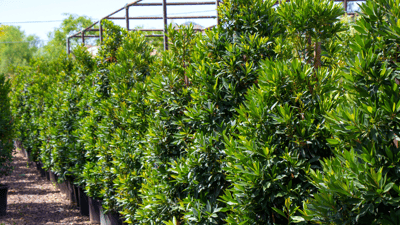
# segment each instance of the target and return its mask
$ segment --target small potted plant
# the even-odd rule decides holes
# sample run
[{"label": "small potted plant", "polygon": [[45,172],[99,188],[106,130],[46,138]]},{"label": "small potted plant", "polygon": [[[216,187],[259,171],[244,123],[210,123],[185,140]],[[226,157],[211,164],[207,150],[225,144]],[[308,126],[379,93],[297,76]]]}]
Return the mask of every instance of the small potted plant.
[{"label": "small potted plant", "polygon": [[[13,123],[10,105],[9,92],[10,94],[10,83],[8,82],[3,74],[0,74],[0,177],[7,176],[12,172],[13,168],[11,163],[12,161],[12,152],[14,147],[13,140]],[[0,184],[0,216],[4,216],[6,214],[7,204],[7,200],[8,186],[5,184]]]}]

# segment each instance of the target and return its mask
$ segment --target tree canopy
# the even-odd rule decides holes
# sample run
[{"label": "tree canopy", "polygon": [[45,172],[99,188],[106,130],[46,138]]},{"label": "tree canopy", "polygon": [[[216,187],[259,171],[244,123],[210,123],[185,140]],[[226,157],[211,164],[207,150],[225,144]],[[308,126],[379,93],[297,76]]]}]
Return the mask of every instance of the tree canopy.
[{"label": "tree canopy", "polygon": [[[71,35],[93,24],[93,20],[85,16],[80,16],[72,14],[63,14],[68,17],[62,21],[61,27],[56,28],[48,34],[50,40],[47,44],[43,49],[42,54],[48,58],[52,58],[60,55],[61,54],[66,54],[66,39],[67,35]],[[76,45],[80,40],[72,40],[71,44]],[[87,33],[90,34],[90,32]]]},{"label": "tree canopy", "polygon": [[9,73],[14,67],[25,65],[29,62],[33,55],[37,50],[38,37],[33,35],[26,36],[24,32],[17,26],[10,26],[0,25],[0,73]]}]

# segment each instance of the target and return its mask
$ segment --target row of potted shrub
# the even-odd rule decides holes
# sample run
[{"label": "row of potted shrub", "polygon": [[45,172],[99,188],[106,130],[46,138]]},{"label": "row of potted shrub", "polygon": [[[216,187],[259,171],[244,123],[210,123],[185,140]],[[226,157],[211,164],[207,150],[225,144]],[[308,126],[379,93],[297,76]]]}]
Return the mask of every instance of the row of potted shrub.
[{"label": "row of potted shrub", "polygon": [[78,186],[73,183],[72,179],[67,179],[60,183],[58,175],[50,170],[46,170],[41,162],[35,162],[31,161],[31,157],[29,152],[21,146],[21,142],[17,141],[15,144],[15,148],[20,150],[23,156],[25,156],[28,160],[29,164],[34,164],[36,167],[41,177],[45,177],[49,181],[53,183],[66,197],[70,204],[78,207],[81,215],[89,217],[92,223],[99,223],[103,225],[113,225],[124,224],[119,214],[109,213],[104,213],[102,206],[101,201],[96,200],[91,198],[87,196],[82,187]]},{"label": "row of potted shrub", "polygon": [[191,26],[168,30],[170,49],[152,56],[153,47],[140,32],[129,32],[104,20],[106,35],[98,56],[94,58],[82,48],[75,48],[72,57],[60,56],[58,60],[47,62],[39,59],[28,68],[21,69],[14,79],[13,109],[17,120],[18,137],[34,159],[58,175],[60,181],[68,180],[83,188],[88,196],[101,201],[105,213],[121,213],[128,224],[272,224],[309,223],[364,224],[367,220],[379,224],[397,220],[399,190],[397,169],[400,157],[397,142],[399,131],[399,77],[399,5],[395,0],[366,1],[357,20],[339,17],[344,13],[341,6],[327,0],[295,0],[273,7],[276,1],[248,0],[226,0],[219,8],[221,25],[202,34],[194,32]]},{"label": "row of potted shrub", "polygon": [[[0,74],[0,178],[9,175],[12,171],[12,155],[13,145],[14,131],[10,101],[10,97],[11,85],[7,78],[4,74]],[[6,215],[7,207],[7,203],[8,185],[0,183],[0,216]]]}]

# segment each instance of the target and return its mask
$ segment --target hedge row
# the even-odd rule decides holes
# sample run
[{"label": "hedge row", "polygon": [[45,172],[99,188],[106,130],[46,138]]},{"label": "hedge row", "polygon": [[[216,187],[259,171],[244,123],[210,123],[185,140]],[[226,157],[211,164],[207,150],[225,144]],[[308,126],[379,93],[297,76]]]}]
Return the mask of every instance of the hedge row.
[{"label": "hedge row", "polygon": [[0,177],[8,175],[12,172],[13,169],[11,164],[13,156],[12,157],[12,152],[14,145],[13,141],[14,135],[14,131],[12,115],[11,108],[10,99],[9,94],[10,96],[11,87],[10,83],[4,74],[0,74]]},{"label": "hedge row", "polygon": [[366,1],[359,18],[353,23],[348,18],[338,19],[343,13],[342,7],[327,0],[296,0],[273,7],[275,0],[226,0],[220,7],[221,25],[202,34],[194,32],[191,26],[169,31],[170,50],[153,55],[153,47],[140,32],[127,32],[109,22],[103,24],[107,33],[98,55],[94,58],[81,47],[74,50],[73,56],[60,56],[58,60],[47,62],[39,59],[29,67],[21,69],[14,79],[13,109],[17,122],[18,136],[35,160],[41,160],[45,167],[57,173],[61,180],[70,179],[84,188],[89,196],[103,200],[103,206],[107,211],[118,212],[131,224],[271,224],[310,223],[363,224],[367,221],[382,224],[400,219],[398,173],[400,155],[398,145],[400,100],[398,83],[399,73],[399,3],[395,0]]}]

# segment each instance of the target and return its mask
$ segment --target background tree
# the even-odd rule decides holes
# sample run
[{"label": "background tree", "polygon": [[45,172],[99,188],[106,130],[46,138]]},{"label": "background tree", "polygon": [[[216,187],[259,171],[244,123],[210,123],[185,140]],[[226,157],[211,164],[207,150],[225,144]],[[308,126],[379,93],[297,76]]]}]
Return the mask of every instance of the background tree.
[{"label": "background tree", "polygon": [[24,32],[19,27],[15,26],[8,26],[2,25],[0,28],[0,73],[4,73],[9,74],[13,68],[20,66],[27,65],[32,58],[34,53],[37,51],[38,37],[32,35],[26,36]]},{"label": "background tree", "polygon": [[[93,24],[93,20],[88,17],[84,16],[80,16],[72,14],[63,14],[68,17],[64,20],[59,28],[55,28],[53,31],[48,34],[50,41],[43,48],[41,52],[44,57],[48,59],[54,59],[54,57],[58,57],[61,55],[66,54],[66,39],[67,35],[71,35]],[[71,47],[75,46],[80,43],[80,39],[71,39]],[[87,34],[93,34],[88,32]]]}]

